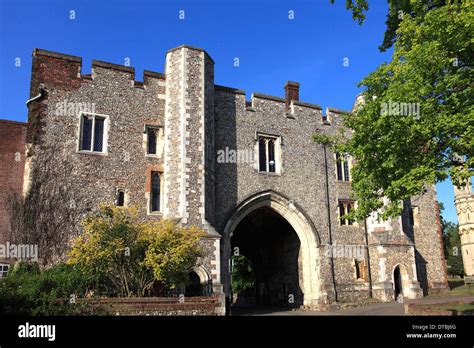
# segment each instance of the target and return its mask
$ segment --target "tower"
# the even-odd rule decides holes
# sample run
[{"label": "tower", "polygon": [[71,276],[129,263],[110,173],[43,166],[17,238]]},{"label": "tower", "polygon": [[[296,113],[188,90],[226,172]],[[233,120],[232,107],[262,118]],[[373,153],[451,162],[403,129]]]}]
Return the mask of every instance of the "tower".
[{"label": "tower", "polygon": [[211,235],[217,235],[212,226],[214,222],[214,111],[214,63],[208,54],[201,49],[185,46],[181,46],[168,51],[166,58],[165,150],[164,171],[164,217],[176,219],[183,225],[192,225],[204,227]]},{"label": "tower", "polygon": [[455,207],[456,207],[459,225],[459,232],[461,244],[461,250],[465,274],[468,276],[474,276],[474,194],[472,191],[471,181],[469,179],[464,187],[455,187]]}]

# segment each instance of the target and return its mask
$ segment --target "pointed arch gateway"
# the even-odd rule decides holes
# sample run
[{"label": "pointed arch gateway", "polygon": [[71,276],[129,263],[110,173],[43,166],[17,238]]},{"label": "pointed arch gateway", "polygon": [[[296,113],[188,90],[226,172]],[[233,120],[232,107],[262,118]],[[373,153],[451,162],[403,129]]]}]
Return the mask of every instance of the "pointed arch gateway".
[{"label": "pointed arch gateway", "polygon": [[232,238],[240,223],[250,215],[263,209],[272,211],[288,223],[296,234],[299,241],[298,273],[299,281],[299,285],[303,296],[302,303],[305,307],[312,308],[317,308],[320,302],[321,295],[320,291],[319,252],[320,239],[317,231],[311,220],[303,210],[291,200],[284,196],[274,191],[265,191],[249,197],[238,205],[227,220],[223,232],[221,241],[222,253],[222,276],[225,281],[225,291],[227,296],[230,296],[231,291],[230,268],[230,263],[232,252]]}]

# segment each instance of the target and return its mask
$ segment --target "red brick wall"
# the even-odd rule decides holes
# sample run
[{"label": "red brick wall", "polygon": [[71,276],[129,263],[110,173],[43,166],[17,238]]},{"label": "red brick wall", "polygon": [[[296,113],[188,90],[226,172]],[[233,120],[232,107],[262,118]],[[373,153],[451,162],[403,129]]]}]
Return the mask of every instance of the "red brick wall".
[{"label": "red brick wall", "polygon": [[22,190],[25,159],[25,145],[26,123],[14,122],[15,121],[0,120],[0,243],[5,243],[10,228],[6,200],[10,192],[17,192],[21,194]]},{"label": "red brick wall", "polygon": [[78,299],[76,303],[90,305],[85,307],[83,314],[95,314],[100,313],[108,315],[123,315],[132,316],[141,315],[164,316],[214,316],[218,315],[216,310],[221,305],[217,297],[209,296],[201,296],[199,297],[191,297],[183,298],[183,303],[179,302],[179,297],[147,297],[111,298],[89,299]]}]

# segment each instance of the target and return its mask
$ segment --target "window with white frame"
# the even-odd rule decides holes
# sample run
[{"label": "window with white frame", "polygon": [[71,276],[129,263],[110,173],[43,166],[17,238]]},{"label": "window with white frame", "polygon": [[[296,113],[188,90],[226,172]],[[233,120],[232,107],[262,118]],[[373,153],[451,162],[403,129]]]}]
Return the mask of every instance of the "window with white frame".
[{"label": "window with white frame", "polygon": [[346,215],[350,213],[354,209],[355,205],[355,201],[344,200],[340,200],[338,205],[339,211],[339,215],[340,225],[353,225],[354,221],[350,219],[348,219]]},{"label": "window with white frame", "polygon": [[7,274],[9,269],[9,265],[7,264],[0,264],[0,279],[5,278]]},{"label": "window with white frame", "polygon": [[258,135],[258,141],[259,163],[259,172],[278,173],[280,166],[279,160],[280,148],[280,137],[267,135]]},{"label": "window with white frame", "polygon": [[79,150],[81,151],[102,153],[105,152],[106,146],[106,124],[107,118],[102,115],[82,113],[80,121],[80,135]]},{"label": "window with white frame", "polygon": [[337,180],[342,181],[350,181],[350,172],[349,167],[350,156],[337,152],[336,155],[336,162]]}]

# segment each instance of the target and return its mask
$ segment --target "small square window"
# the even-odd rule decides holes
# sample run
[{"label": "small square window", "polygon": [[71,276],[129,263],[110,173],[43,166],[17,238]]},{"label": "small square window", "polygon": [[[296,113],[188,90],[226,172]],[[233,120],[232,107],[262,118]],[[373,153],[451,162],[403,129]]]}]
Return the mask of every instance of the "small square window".
[{"label": "small square window", "polygon": [[0,264],[0,279],[5,278],[7,274],[9,269],[9,265],[7,264]]},{"label": "small square window", "polygon": [[124,206],[125,204],[125,194],[124,190],[119,190],[117,191],[116,204],[118,206]]}]

